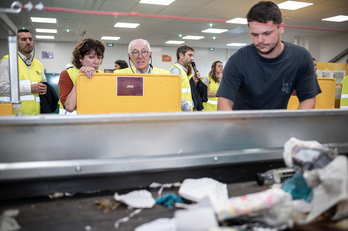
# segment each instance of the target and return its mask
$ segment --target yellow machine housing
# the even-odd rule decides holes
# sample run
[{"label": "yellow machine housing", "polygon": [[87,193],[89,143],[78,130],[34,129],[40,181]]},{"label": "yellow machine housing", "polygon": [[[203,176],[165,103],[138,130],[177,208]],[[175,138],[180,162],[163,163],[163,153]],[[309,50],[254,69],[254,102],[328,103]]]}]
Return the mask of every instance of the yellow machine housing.
[{"label": "yellow machine housing", "polygon": [[[334,78],[322,78],[318,77],[317,79],[322,92],[318,96],[317,94],[316,100],[315,109],[334,109],[335,107],[335,94],[336,82]],[[297,109],[299,105],[299,101],[297,96],[291,96],[288,105],[287,109],[294,110],[292,109]]]},{"label": "yellow machine housing", "polygon": [[178,75],[162,74],[135,74],[113,73],[96,73],[91,79],[81,73],[77,77],[77,114],[119,113],[142,112],[177,112],[181,111],[181,77]]},{"label": "yellow machine housing", "polygon": [[0,116],[14,115],[13,114],[13,108],[12,103],[0,103]]}]

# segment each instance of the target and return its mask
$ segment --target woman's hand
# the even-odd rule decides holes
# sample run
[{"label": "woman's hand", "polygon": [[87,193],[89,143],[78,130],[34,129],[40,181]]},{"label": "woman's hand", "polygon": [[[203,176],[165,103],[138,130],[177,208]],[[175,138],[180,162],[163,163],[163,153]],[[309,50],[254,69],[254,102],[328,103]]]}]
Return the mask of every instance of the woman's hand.
[{"label": "woman's hand", "polygon": [[95,68],[91,67],[81,67],[79,73],[81,73],[81,72],[85,74],[88,78],[90,78],[95,75],[93,74],[96,72]]}]

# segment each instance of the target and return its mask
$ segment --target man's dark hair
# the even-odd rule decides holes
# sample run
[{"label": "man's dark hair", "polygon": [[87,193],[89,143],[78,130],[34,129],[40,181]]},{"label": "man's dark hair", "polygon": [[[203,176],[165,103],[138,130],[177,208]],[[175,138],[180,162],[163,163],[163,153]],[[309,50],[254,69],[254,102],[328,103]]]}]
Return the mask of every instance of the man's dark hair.
[{"label": "man's dark hair", "polygon": [[31,32],[27,29],[19,29],[17,33],[24,33],[22,32],[27,33],[29,32],[29,33]]},{"label": "man's dark hair", "polygon": [[185,45],[181,46],[177,49],[177,54],[176,52],[177,58],[178,61],[180,57],[179,55],[180,53],[184,55],[185,55],[187,51],[192,50],[190,51],[194,51],[195,50],[191,47]]},{"label": "man's dark hair", "polygon": [[312,59],[313,61],[317,61],[316,60],[313,56]]},{"label": "man's dark hair", "polygon": [[128,68],[128,65],[126,61],[124,60],[119,60],[115,61],[115,64],[118,64],[120,67],[120,69]]},{"label": "man's dark hair", "polygon": [[260,1],[260,2],[254,5],[249,11],[246,17],[249,24],[249,22],[267,23],[269,21],[273,21],[274,24],[278,24],[278,25],[282,23],[282,14],[277,4],[274,3],[270,1]]}]

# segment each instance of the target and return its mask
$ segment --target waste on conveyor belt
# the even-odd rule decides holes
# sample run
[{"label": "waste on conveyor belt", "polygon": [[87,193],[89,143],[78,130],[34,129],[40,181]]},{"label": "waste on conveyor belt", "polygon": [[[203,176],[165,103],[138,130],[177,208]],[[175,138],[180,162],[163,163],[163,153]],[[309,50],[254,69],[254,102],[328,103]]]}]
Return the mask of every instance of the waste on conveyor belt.
[{"label": "waste on conveyor belt", "polygon": [[[272,176],[277,175],[277,179],[269,189],[260,192],[229,198],[226,185],[210,178],[192,179],[185,179],[179,189],[178,195],[166,195],[160,201],[169,200],[171,205],[181,208],[175,211],[173,218],[161,218],[137,227],[135,231],[153,230],[183,231],[196,230],[206,230],[211,231],[228,230],[302,230],[319,227],[329,230],[338,230],[337,225],[342,228],[348,229],[348,165],[346,156],[338,155],[336,151],[330,149],[315,141],[302,141],[292,137],[284,146],[284,161],[288,168],[270,171]],[[143,199],[143,193],[133,192],[132,207],[139,208],[146,202],[153,201],[149,198]],[[167,187],[174,186],[170,184],[160,184],[156,183],[154,187],[161,187],[159,195]],[[174,201],[180,197],[192,202],[191,204],[178,203]],[[115,199],[119,201],[123,197],[123,202],[130,203],[122,196],[115,194]],[[134,202],[139,204],[134,207]],[[151,192],[146,195],[151,196]]]}]

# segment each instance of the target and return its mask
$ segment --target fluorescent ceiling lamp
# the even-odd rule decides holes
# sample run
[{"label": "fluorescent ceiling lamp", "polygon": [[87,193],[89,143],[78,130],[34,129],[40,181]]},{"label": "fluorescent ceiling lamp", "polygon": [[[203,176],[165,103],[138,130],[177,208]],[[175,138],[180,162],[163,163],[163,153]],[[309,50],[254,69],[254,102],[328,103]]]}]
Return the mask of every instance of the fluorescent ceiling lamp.
[{"label": "fluorescent ceiling lamp", "polygon": [[244,46],[248,44],[245,43],[229,43],[231,44],[227,44],[227,46]]},{"label": "fluorescent ceiling lamp", "polygon": [[38,35],[36,35],[36,38],[39,39],[54,39],[54,36]]},{"label": "fluorescent ceiling lamp", "polygon": [[57,29],[36,29],[36,32],[41,33],[57,33]]},{"label": "fluorescent ceiling lamp", "polygon": [[142,0],[138,3],[150,4],[163,5],[169,5],[176,0]]},{"label": "fluorescent ceiling lamp", "polygon": [[202,31],[204,33],[214,33],[218,34],[223,33],[229,30],[225,29],[220,29],[210,28]]},{"label": "fluorescent ceiling lamp", "polygon": [[170,40],[165,42],[167,44],[182,44],[186,41],[184,41]]},{"label": "fluorescent ceiling lamp", "polygon": [[106,36],[102,36],[101,39],[102,40],[118,40],[121,38],[119,37]]},{"label": "fluorescent ceiling lamp", "polygon": [[314,4],[312,3],[301,2],[295,1],[288,1],[278,4],[278,6],[280,9],[291,10],[295,10],[305,7],[312,5]]},{"label": "fluorescent ceiling lamp", "polygon": [[348,16],[344,15],[340,15],[332,17],[322,19],[323,21],[327,21],[340,22],[346,21],[348,20]]},{"label": "fluorescent ceiling lamp", "polygon": [[114,27],[125,28],[135,28],[139,26],[141,24],[137,23],[123,23],[119,22],[115,24]]},{"label": "fluorescent ceiling lamp", "polygon": [[203,36],[193,36],[189,35],[181,38],[183,39],[198,40],[202,39],[205,37]]},{"label": "fluorescent ceiling lamp", "polygon": [[30,18],[32,22],[41,23],[57,23],[57,19],[55,18],[44,18],[34,17],[30,17]]},{"label": "fluorescent ceiling lamp", "polygon": [[245,18],[240,18],[238,17],[227,21],[225,22],[227,23],[242,24],[247,24],[247,19]]}]

